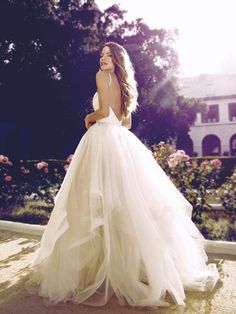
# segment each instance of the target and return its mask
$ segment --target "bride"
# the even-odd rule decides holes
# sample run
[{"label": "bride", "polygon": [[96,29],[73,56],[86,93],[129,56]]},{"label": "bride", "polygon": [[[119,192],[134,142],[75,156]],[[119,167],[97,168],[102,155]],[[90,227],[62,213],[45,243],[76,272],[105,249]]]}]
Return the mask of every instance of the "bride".
[{"label": "bride", "polygon": [[43,297],[50,303],[54,303],[70,301],[92,305],[105,305],[114,293],[120,304],[129,304],[133,306],[147,306],[151,307],[166,306],[165,295],[169,293],[177,305],[184,305],[185,289],[204,291],[213,289],[219,277],[215,264],[207,264],[207,256],[204,249],[204,238],[191,220],[192,206],[176,188],[155,160],[150,150],[131,132],[131,114],[136,108],[137,92],[133,68],[126,50],[117,43],[109,42],[102,47],[100,58],[100,69],[96,75],[97,90],[93,99],[94,111],[85,117],[86,132],[80,141],[61,187],[55,199],[55,205],[31,265],[31,272],[26,287],[30,293],[35,293]]}]

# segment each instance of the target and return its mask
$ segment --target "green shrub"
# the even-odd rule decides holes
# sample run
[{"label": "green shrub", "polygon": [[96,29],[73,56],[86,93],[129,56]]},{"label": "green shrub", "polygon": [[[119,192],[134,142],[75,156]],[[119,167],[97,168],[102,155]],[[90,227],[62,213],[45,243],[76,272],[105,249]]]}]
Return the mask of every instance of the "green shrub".
[{"label": "green shrub", "polygon": [[226,178],[226,180],[221,186],[218,191],[218,194],[223,205],[226,210],[229,214],[233,213],[236,214],[236,169],[235,167],[231,176]]},{"label": "green shrub", "polygon": [[13,164],[7,156],[1,155],[0,156],[0,218],[5,219],[17,208],[25,207],[27,199],[36,201],[40,200],[45,202],[49,208],[53,209],[54,201],[54,197],[58,191],[65,175],[65,173],[72,159],[73,155],[69,155],[66,161],[55,160],[41,161],[34,160],[32,161],[23,161]]},{"label": "green shrub", "polygon": [[202,213],[211,209],[208,199],[213,197],[215,194],[215,190],[218,186],[220,173],[222,169],[220,159],[204,160],[200,163],[194,158],[191,159],[183,150],[176,150],[172,147],[164,142],[159,142],[161,143],[152,146],[153,154],[154,157],[161,166],[172,181],[189,202],[193,205],[193,220],[198,223],[202,223]]},{"label": "green shrub", "polygon": [[[191,158],[182,150],[177,150],[162,141],[160,143],[152,146],[153,156],[179,190],[193,206],[193,213],[192,218],[204,236],[209,239],[220,240],[236,241],[236,202],[235,198],[236,184],[236,167],[233,173],[222,181],[222,173],[226,173],[221,160],[210,157],[208,158]],[[51,211],[54,205],[54,198],[60,187],[68,167],[74,155],[68,156],[67,160],[23,161],[13,164],[7,156],[0,155],[0,219],[40,224],[46,224],[50,216]],[[209,203],[217,198],[220,200],[223,206],[223,210],[213,210]]]}]

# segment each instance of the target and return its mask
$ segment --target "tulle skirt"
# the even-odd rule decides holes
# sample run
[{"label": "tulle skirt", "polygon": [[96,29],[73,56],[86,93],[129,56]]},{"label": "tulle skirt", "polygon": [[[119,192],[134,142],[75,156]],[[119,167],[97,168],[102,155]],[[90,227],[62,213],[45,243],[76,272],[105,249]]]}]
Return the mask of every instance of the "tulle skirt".
[{"label": "tulle skirt", "polygon": [[204,291],[213,289],[219,276],[215,264],[206,265],[207,257],[204,248],[204,239],[191,220],[192,206],[176,188],[152,156],[152,152],[131,132],[123,126],[98,122],[89,128],[82,138],[76,150],[61,187],[55,199],[55,205],[31,265],[30,279],[26,282],[26,287],[30,293],[35,293],[43,297],[50,303],[54,303],[70,301],[92,305],[105,305],[114,293],[120,304],[129,304],[133,306],[142,306],[155,307],[167,305],[165,298],[167,291],[177,305],[184,305],[185,289]]}]

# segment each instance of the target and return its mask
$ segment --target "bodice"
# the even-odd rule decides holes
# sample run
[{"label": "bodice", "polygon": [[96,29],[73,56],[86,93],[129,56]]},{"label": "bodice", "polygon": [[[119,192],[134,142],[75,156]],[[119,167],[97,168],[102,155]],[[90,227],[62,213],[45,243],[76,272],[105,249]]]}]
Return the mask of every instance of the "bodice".
[{"label": "bodice", "polygon": [[[114,112],[110,106],[109,107],[109,115],[107,117],[97,120],[97,123],[103,123],[110,124],[121,125],[122,123],[122,119],[120,122],[119,120],[116,116]],[[98,96],[97,91],[93,97],[92,106],[93,104],[93,109],[95,110],[99,109],[99,103]]]}]

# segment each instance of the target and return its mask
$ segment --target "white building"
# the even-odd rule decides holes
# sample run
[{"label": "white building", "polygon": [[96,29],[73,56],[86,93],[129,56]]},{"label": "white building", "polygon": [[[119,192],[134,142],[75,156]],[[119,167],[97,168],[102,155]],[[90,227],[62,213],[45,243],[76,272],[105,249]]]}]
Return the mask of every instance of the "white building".
[{"label": "white building", "polygon": [[205,114],[198,113],[195,123],[191,128],[189,134],[193,143],[193,152],[199,156],[214,155],[236,155],[236,75],[201,75],[196,77],[182,78],[179,81],[180,93],[187,97],[200,98],[202,102],[206,104],[209,111]]}]

